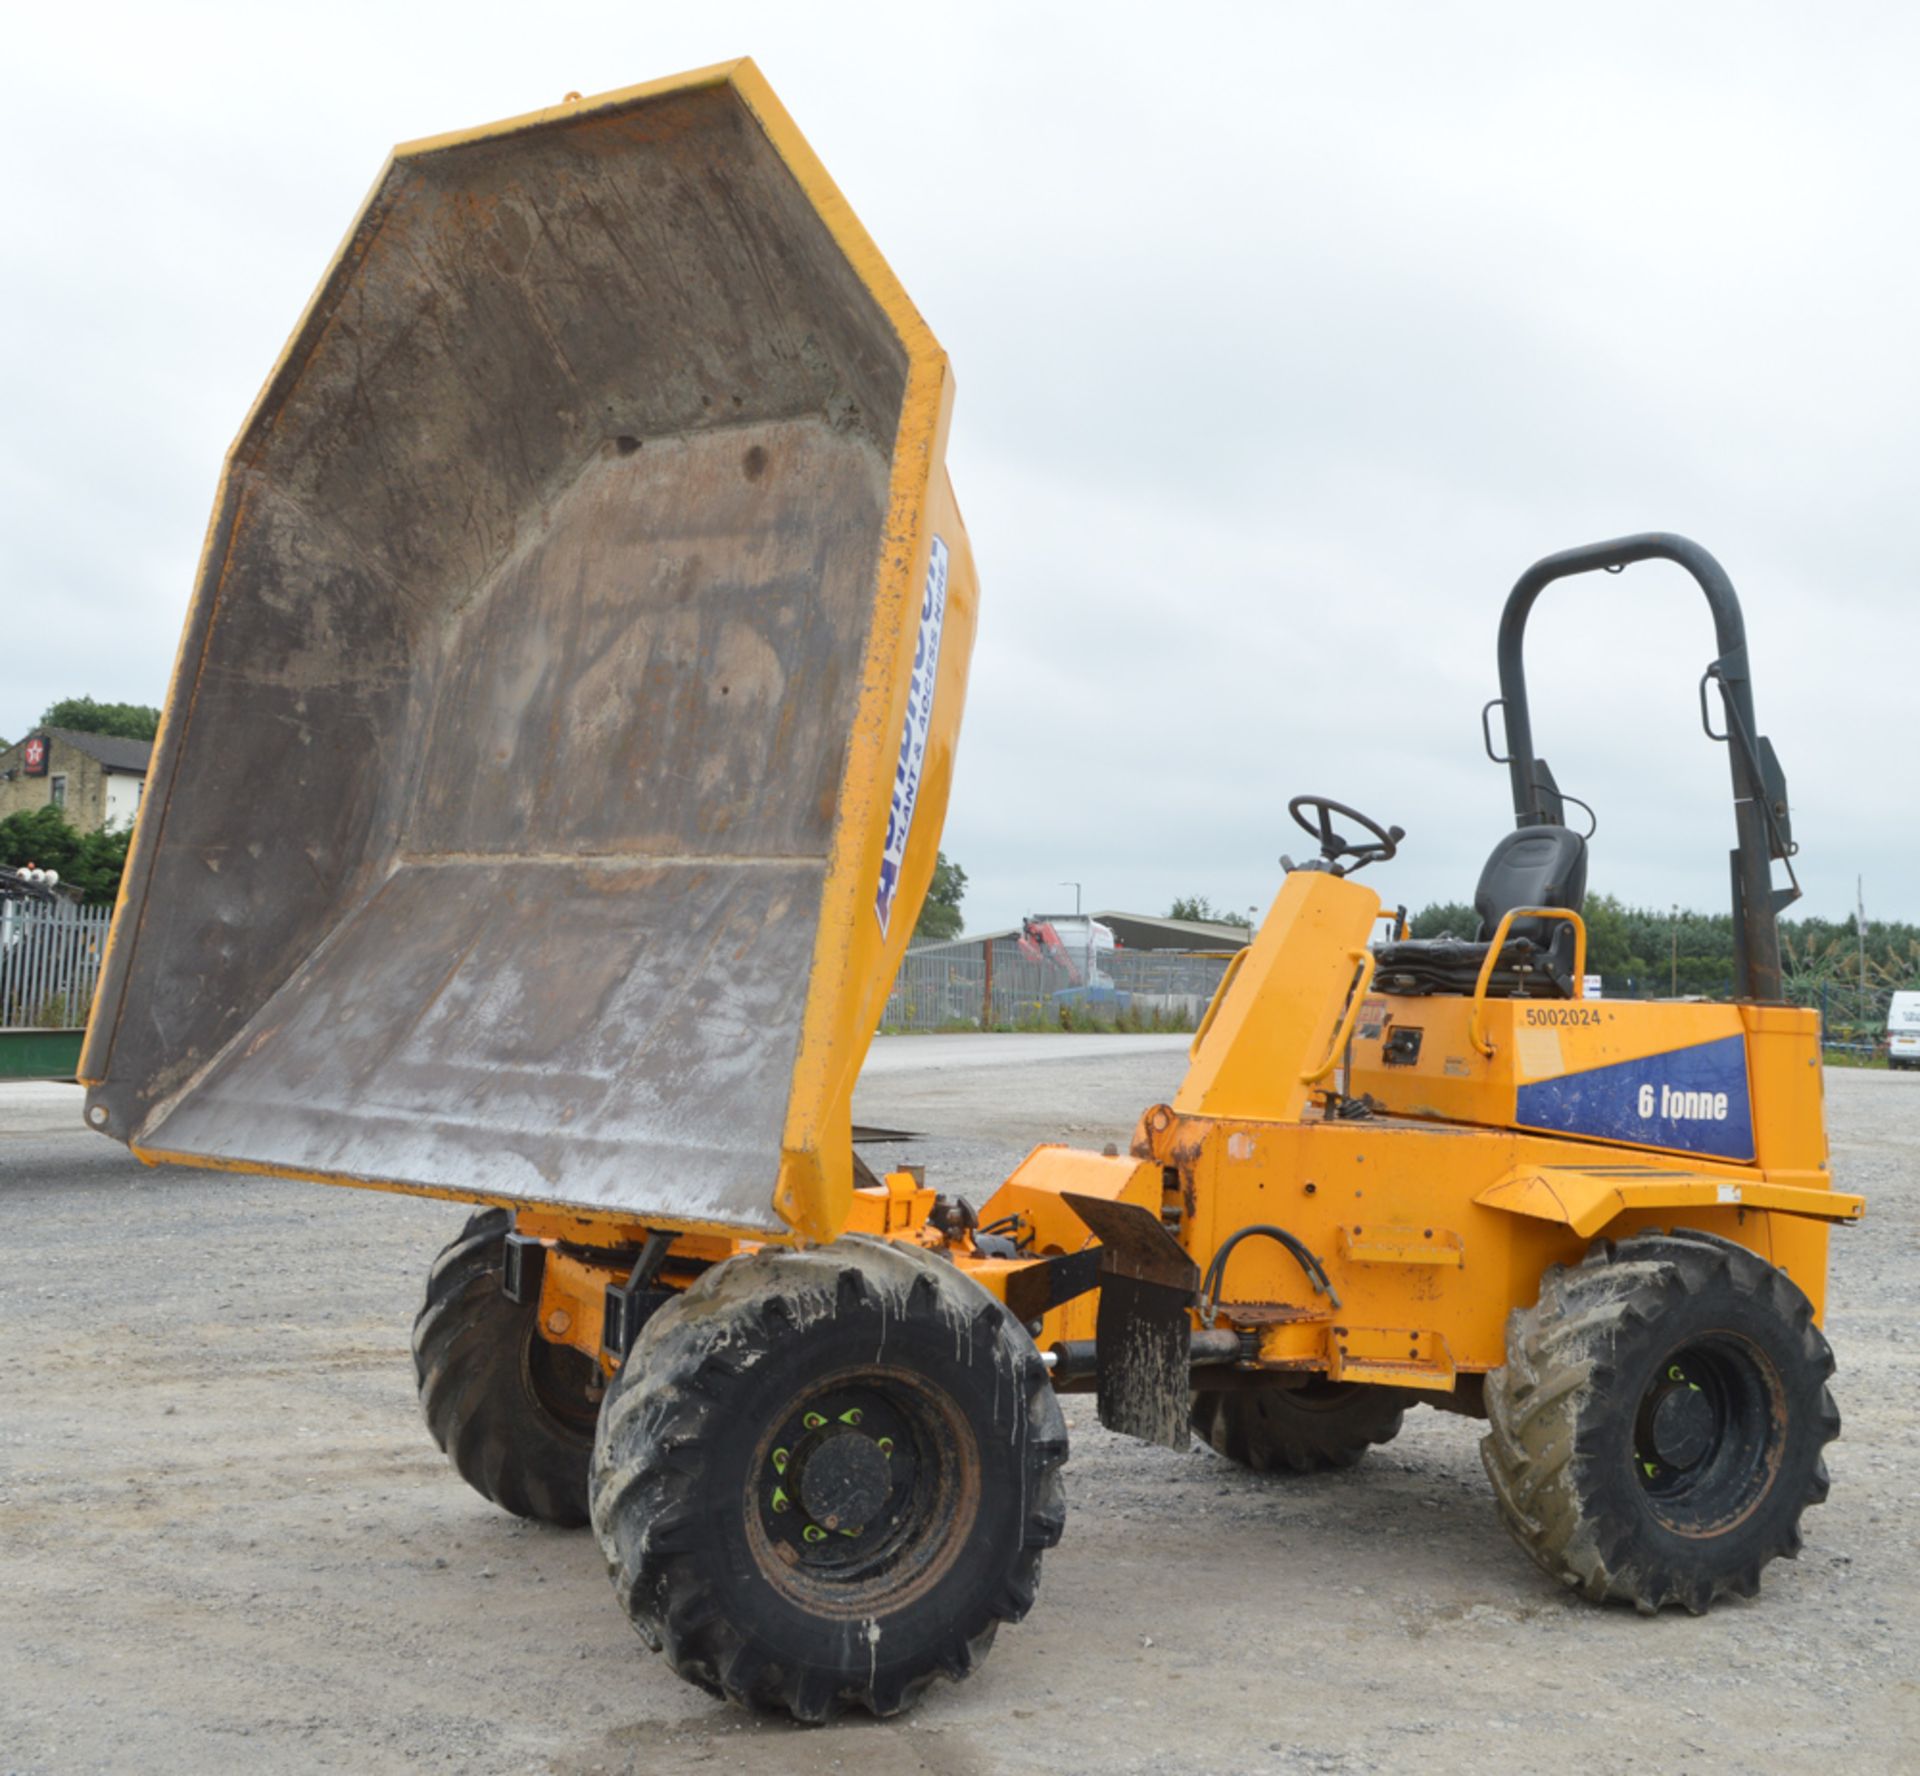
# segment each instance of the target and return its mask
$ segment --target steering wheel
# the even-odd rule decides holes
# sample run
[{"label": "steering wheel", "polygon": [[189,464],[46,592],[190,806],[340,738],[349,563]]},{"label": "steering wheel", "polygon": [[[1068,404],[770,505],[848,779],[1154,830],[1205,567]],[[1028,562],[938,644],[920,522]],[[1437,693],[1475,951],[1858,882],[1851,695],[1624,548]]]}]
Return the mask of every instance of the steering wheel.
[{"label": "steering wheel", "polygon": [[[1327,867],[1336,875],[1351,874],[1371,862],[1389,860],[1396,855],[1399,842],[1406,834],[1399,826],[1383,827],[1355,809],[1321,796],[1298,796],[1289,801],[1288,810],[1294,821],[1317,840]],[[1334,814],[1355,822],[1374,837],[1375,843],[1354,844],[1333,829],[1332,818]],[[1339,867],[1338,860],[1344,856],[1353,860],[1345,870]],[[1308,819],[1309,809],[1317,818]]]}]

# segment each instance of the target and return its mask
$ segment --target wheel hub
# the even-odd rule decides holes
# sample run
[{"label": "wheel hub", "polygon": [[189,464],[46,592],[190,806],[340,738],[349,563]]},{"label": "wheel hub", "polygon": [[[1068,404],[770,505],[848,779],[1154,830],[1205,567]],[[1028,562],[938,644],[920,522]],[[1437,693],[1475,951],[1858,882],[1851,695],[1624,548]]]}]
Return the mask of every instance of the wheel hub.
[{"label": "wheel hub", "polygon": [[918,1471],[914,1439],[896,1405],[874,1388],[848,1388],[824,1392],[790,1412],[769,1449],[761,1480],[764,1521],[772,1538],[806,1566],[844,1569],[865,1564],[892,1538],[914,1492]]},{"label": "wheel hub", "polygon": [[1655,1370],[1642,1395],[1634,1427],[1634,1463],[1641,1488],[1659,1520],[1681,1535],[1711,1535],[1740,1519],[1768,1487],[1783,1448],[1775,1408],[1778,1380],[1747,1340],[1716,1332],[1669,1353]]},{"label": "wheel hub", "polygon": [[1715,1415],[1707,1395],[1697,1385],[1682,1383],[1669,1387],[1658,1400],[1651,1415],[1651,1439],[1656,1459],[1670,1468],[1682,1470],[1691,1468],[1707,1454],[1714,1441]]},{"label": "wheel hub", "polygon": [[860,1530],[878,1513],[888,1496],[892,1485],[889,1460],[873,1439],[854,1429],[824,1438],[809,1456],[798,1478],[798,1498],[808,1517],[827,1531]]}]

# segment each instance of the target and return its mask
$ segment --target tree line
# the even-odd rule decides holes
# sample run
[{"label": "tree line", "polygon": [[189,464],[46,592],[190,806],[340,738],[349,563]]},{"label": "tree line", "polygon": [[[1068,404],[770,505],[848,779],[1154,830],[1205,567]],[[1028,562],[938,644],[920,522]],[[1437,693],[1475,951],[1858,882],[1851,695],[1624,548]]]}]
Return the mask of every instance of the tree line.
[{"label": "tree line", "polygon": [[161,711],[153,706],[100,701],[89,697],[72,697],[53,702],[43,712],[38,726],[136,740],[152,741],[156,738]]},{"label": "tree line", "polygon": [[[1731,914],[1627,906],[1614,896],[1588,894],[1583,910],[1588,936],[1587,969],[1634,991],[1722,996],[1731,992],[1734,972],[1734,932]],[[1891,921],[1869,922],[1865,939],[1865,976],[1861,969],[1861,940],[1852,921],[1812,917],[1780,919],[1782,959],[1792,998],[1817,1003],[1823,988],[1875,992],[1920,988],[1920,925]],[[1437,902],[1410,919],[1412,937],[1477,937],[1480,920],[1469,905]]]},{"label": "tree line", "polygon": [[62,884],[80,891],[87,906],[113,906],[127,854],[131,831],[105,828],[82,834],[66,818],[62,809],[50,805],[0,818],[0,867],[19,868],[31,864],[58,872]]}]

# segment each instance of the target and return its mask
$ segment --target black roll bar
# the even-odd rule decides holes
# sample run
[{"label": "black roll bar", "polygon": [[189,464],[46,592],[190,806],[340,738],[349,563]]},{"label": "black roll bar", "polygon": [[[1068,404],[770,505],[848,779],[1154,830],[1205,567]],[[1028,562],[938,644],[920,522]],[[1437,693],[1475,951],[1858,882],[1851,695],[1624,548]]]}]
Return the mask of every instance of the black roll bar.
[{"label": "black roll bar", "polygon": [[1777,910],[1799,896],[1797,886],[1775,892],[1770,860],[1793,855],[1785,782],[1769,743],[1757,733],[1743,617],[1737,595],[1725,570],[1705,548],[1678,534],[1653,532],[1592,544],[1551,555],[1534,564],[1518,579],[1504,607],[1499,629],[1497,659],[1516,823],[1523,828],[1556,820],[1559,796],[1535,758],[1523,660],[1525,626],[1536,598],[1553,581],[1598,570],[1617,571],[1640,560],[1665,559],[1685,568],[1703,591],[1714,618],[1718,655],[1702,679],[1703,723],[1706,679],[1718,680],[1727,717],[1726,733],[1708,735],[1729,742],[1737,844],[1731,855],[1738,998],[1774,1002],[1783,997]]}]

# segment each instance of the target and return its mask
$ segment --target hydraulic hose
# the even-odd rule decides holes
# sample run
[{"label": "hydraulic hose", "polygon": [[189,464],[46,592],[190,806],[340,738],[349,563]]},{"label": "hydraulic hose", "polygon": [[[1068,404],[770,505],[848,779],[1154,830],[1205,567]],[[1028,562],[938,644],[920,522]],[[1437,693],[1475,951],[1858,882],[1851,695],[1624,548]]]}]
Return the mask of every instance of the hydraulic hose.
[{"label": "hydraulic hose", "polygon": [[1223,1286],[1227,1261],[1240,1242],[1255,1235],[1270,1238],[1285,1248],[1298,1262],[1316,1293],[1324,1293],[1334,1308],[1341,1307],[1341,1300],[1319,1258],[1298,1237],[1272,1224],[1252,1224],[1235,1232],[1224,1241],[1213,1255],[1201,1284],[1199,1310],[1203,1321],[1210,1326],[1220,1310],[1218,1295]]}]

